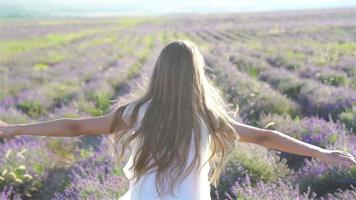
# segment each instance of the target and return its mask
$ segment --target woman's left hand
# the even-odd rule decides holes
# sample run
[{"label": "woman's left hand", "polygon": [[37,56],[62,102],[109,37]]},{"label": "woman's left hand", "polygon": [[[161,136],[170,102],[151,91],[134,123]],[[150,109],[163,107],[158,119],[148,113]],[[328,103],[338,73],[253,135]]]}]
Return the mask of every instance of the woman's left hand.
[{"label": "woman's left hand", "polygon": [[329,150],[325,149],[319,158],[321,160],[327,163],[334,164],[338,165],[339,164],[352,167],[356,167],[356,160],[352,154],[348,152],[339,150]]},{"label": "woman's left hand", "polygon": [[12,137],[16,135],[14,128],[15,128],[14,126],[0,120],[0,138],[5,138]]}]

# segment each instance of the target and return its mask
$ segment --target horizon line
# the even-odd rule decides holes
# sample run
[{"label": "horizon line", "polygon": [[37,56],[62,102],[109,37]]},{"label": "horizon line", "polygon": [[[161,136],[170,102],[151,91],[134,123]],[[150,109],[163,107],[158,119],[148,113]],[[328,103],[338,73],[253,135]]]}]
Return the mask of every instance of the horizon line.
[{"label": "horizon line", "polygon": [[121,14],[114,12],[90,12],[83,14],[68,13],[58,14],[28,15],[29,16],[24,15],[14,16],[1,16],[0,14],[0,19],[29,19],[54,18],[52,19],[59,18],[57,19],[66,18],[99,18],[122,17],[145,17],[176,16],[203,15],[218,15],[249,14],[268,13],[299,12],[308,11],[306,12],[315,11],[326,11],[351,9],[356,9],[356,5],[354,6],[342,6],[338,7],[318,8],[302,8],[290,9],[286,8],[280,9],[253,10],[239,11],[230,11],[202,12],[196,11],[182,12],[152,13],[148,13],[142,14],[136,13],[130,14],[124,13],[126,14]]}]

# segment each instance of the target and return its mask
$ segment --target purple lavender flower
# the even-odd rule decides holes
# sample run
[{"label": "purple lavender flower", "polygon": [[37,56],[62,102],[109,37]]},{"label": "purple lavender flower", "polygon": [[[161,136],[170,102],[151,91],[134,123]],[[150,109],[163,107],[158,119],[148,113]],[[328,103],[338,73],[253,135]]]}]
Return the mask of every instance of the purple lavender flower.
[{"label": "purple lavender flower", "polygon": [[[273,115],[264,115],[259,122],[259,126],[264,127],[268,124],[270,124],[269,129],[274,129],[291,136],[295,138],[323,148],[327,148],[333,145],[338,148],[345,148],[345,142],[351,133],[346,129],[344,125],[339,122],[330,121],[317,117],[292,118],[289,116],[284,115],[284,116]],[[309,159],[311,158],[286,152],[281,152],[280,156],[287,159],[288,166],[295,170],[299,168],[303,165],[303,160],[307,158]]]},{"label": "purple lavender flower", "polygon": [[101,146],[94,155],[86,160],[77,163],[73,169],[71,173],[71,183],[66,188],[63,193],[56,193],[53,199],[89,199],[116,199],[120,197],[125,192],[128,187],[127,181],[120,171],[121,166],[115,166],[115,162],[109,157],[107,146]]},{"label": "purple lavender flower", "polygon": [[[356,186],[356,176],[354,172],[356,168],[355,167],[347,168],[343,166],[336,166],[322,162],[321,160],[315,159],[314,158],[310,160],[304,160],[304,165],[293,175],[291,180],[300,184],[301,188],[301,191],[305,191],[308,186],[319,195],[317,196],[322,196],[327,193],[334,192],[340,190],[347,190],[353,188],[350,186]],[[335,149],[344,150],[349,152],[354,155],[356,155],[356,136],[352,135],[347,135],[341,132],[338,136],[340,138],[333,143],[327,144],[326,149]]]},{"label": "purple lavender flower", "polygon": [[299,191],[299,186],[286,181],[282,181],[282,179],[278,179],[278,180],[272,183],[264,183],[263,181],[259,181],[255,184],[251,183],[249,176],[245,176],[242,180],[235,182],[234,186],[231,187],[230,192],[226,195],[232,197],[229,199],[255,199],[278,200],[287,200],[292,199],[309,200],[313,199],[317,195],[309,190],[301,194]]},{"label": "purple lavender flower", "polygon": [[288,96],[293,98],[303,109],[303,113],[308,116],[317,115],[324,118],[324,119],[328,119],[330,114],[335,120],[338,114],[352,107],[356,102],[356,92],[348,88],[340,87],[329,86],[313,80],[307,79],[302,79],[287,70],[283,69],[278,69],[272,68],[261,72],[260,76],[260,80],[266,81],[270,84],[275,88]]},{"label": "purple lavender flower", "polygon": [[75,157],[79,155],[79,152],[74,148],[77,141],[77,139],[69,138],[41,138],[25,135],[15,138],[6,140],[4,144],[0,144],[0,170],[3,174],[4,181],[0,185],[0,189],[6,186],[12,186],[15,192],[22,195],[21,197],[30,197],[43,187],[43,183],[48,176],[50,170],[57,166],[59,167],[74,161]]},{"label": "purple lavender flower", "polygon": [[19,194],[16,194],[15,191],[14,191],[12,186],[5,186],[1,192],[0,193],[0,199],[3,200],[20,200],[22,199]]}]

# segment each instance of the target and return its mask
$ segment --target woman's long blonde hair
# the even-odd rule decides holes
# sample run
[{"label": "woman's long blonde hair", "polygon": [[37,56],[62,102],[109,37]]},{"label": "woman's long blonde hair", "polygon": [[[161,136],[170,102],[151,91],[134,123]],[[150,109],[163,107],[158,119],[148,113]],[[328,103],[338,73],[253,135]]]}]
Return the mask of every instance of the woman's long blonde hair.
[{"label": "woman's long blonde hair", "polygon": [[[210,180],[216,187],[218,181],[228,153],[234,148],[239,137],[232,125],[233,120],[226,111],[224,102],[219,93],[205,75],[205,61],[195,44],[189,40],[176,40],[168,43],[161,51],[155,63],[154,68],[147,91],[141,97],[134,101],[132,113],[128,124],[121,120],[124,110],[129,104],[116,106],[115,115],[110,131],[113,143],[122,145],[119,152],[115,149],[115,154],[120,161],[131,141],[138,137],[142,140],[142,144],[138,149],[133,161],[134,178],[138,179],[152,169],[157,169],[156,186],[158,192],[161,197],[174,191],[175,186],[186,178],[194,167],[201,164],[200,149],[201,135],[199,117],[206,122],[211,141],[210,143],[211,155],[205,163],[209,162],[213,164],[213,172]],[[140,106],[148,100],[152,100],[149,105],[138,129],[131,134],[127,134],[135,124]],[[188,156],[193,130],[194,128],[195,155],[192,163],[188,166]],[[169,185],[168,190],[164,187],[168,181]]]}]

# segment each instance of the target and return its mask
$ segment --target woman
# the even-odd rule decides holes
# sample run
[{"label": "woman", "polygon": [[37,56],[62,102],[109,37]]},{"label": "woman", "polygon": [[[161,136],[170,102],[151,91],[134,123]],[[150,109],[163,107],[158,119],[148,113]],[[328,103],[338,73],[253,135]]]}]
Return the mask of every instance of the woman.
[{"label": "woman", "polygon": [[[216,184],[227,155],[235,146],[237,141],[257,144],[270,148],[291,153],[317,158],[327,162],[335,164],[356,165],[355,158],[350,153],[338,150],[328,150],[298,140],[278,131],[259,128],[237,122],[230,117],[224,107],[224,102],[217,91],[204,73],[205,67],[204,59],[196,46],[188,40],[177,40],[171,42],[164,47],[157,59],[147,92],[141,97],[130,103],[123,105],[116,104],[110,112],[104,116],[71,119],[65,118],[43,122],[27,124],[9,124],[2,122],[0,126],[0,136],[5,137],[24,134],[43,136],[56,136],[109,135],[114,144],[121,144],[120,152],[115,148],[119,160],[123,155],[127,147],[132,147],[132,155],[123,170],[130,181],[129,191],[120,199],[210,199],[210,182]],[[210,164],[214,164],[212,176],[208,179]]]}]

